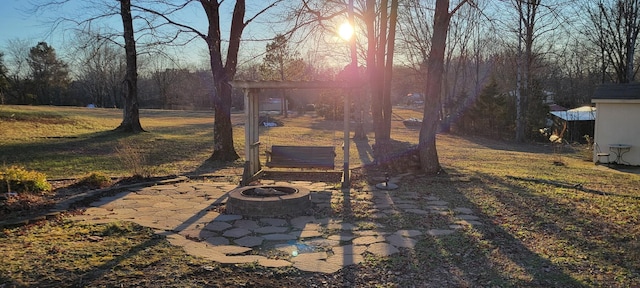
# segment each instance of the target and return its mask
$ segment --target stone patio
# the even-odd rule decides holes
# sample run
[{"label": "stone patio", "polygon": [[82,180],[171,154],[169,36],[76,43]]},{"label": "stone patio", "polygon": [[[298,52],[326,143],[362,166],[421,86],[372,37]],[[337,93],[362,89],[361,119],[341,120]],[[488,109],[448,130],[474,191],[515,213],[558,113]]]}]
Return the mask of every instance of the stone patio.
[{"label": "stone patio", "polygon": [[[416,192],[400,192],[378,190],[374,187],[360,191],[349,191],[348,198],[350,202],[370,205],[371,221],[351,223],[335,218],[319,218],[309,215],[287,219],[271,218],[247,218],[240,215],[221,214],[214,211],[217,206],[225,205],[228,192],[236,188],[235,184],[219,182],[183,182],[149,187],[135,188],[92,202],[83,215],[72,216],[74,220],[101,223],[120,220],[129,221],[155,229],[157,234],[164,235],[168,241],[174,245],[183,247],[187,253],[224,264],[256,263],[266,267],[292,266],[304,271],[333,273],[346,266],[363,262],[365,252],[381,257],[391,256],[403,249],[412,249],[424,237],[437,237],[450,234],[466,226],[483,225],[471,209],[464,207],[450,207],[448,203],[430,195],[424,207],[417,204],[420,195]],[[391,216],[397,213],[452,215],[453,220],[444,227],[433,227],[428,230],[395,230],[381,225],[374,219]],[[345,193],[331,185],[302,181],[286,182],[262,181],[267,185],[302,185],[310,190],[313,204],[317,208],[329,208],[333,205],[344,205]]]}]

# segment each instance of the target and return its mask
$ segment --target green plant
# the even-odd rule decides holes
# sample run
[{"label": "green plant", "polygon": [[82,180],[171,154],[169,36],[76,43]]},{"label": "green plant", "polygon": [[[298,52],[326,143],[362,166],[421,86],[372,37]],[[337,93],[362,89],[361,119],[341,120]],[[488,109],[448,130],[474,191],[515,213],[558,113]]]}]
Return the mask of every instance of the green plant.
[{"label": "green plant", "polygon": [[92,187],[93,188],[103,188],[108,187],[111,183],[111,178],[105,174],[100,172],[92,172],[92,173],[80,179],[77,184],[79,185]]},{"label": "green plant", "polygon": [[0,171],[0,191],[5,192],[26,193],[30,193],[34,194],[39,193],[44,193],[50,191],[52,187],[46,180],[46,175],[42,173],[34,171],[29,171],[16,166],[11,166]]}]

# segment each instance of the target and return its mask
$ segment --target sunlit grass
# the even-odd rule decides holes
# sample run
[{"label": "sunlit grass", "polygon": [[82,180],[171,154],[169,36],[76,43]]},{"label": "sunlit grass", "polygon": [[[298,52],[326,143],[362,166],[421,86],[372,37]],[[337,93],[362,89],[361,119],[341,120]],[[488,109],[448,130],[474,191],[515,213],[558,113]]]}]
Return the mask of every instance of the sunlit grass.
[{"label": "sunlit grass", "polygon": [[43,225],[5,230],[0,235],[0,251],[3,256],[0,260],[0,282],[10,285],[27,286],[101,286],[100,281],[107,281],[111,278],[121,277],[141,283],[147,283],[149,274],[143,272],[145,268],[153,265],[158,273],[153,274],[157,281],[167,284],[177,280],[172,275],[188,273],[193,269],[191,265],[205,262],[185,255],[182,249],[170,245],[160,237],[154,236],[152,230],[125,222],[117,222],[100,225],[89,225],[63,221],[47,223]]},{"label": "sunlit grass", "polygon": [[[436,176],[418,175],[401,180],[399,190],[393,193],[415,192],[425,196],[435,196],[449,203],[449,208],[469,207],[484,225],[467,227],[445,237],[423,236],[415,248],[384,259],[368,256],[365,265],[390,271],[399,278],[408,273],[413,277],[393,282],[401,287],[426,283],[433,279],[449,279],[452,286],[515,287],[634,287],[640,285],[640,218],[640,175],[596,165],[585,159],[582,146],[567,147],[561,154],[555,154],[548,143],[516,143],[494,139],[438,134],[437,141],[439,159],[444,172]],[[210,112],[142,111],[141,120],[148,133],[124,136],[108,132],[118,125],[121,116],[118,110],[98,109],[95,117],[84,108],[27,107],[0,106],[2,142],[0,154],[6,165],[17,164],[55,176],[66,177],[100,171],[110,174],[126,173],[117,160],[115,149],[124,141],[146,153],[151,165],[158,168],[159,173],[186,173],[203,165],[212,152],[212,116]],[[308,115],[285,118],[283,127],[261,128],[261,156],[272,145],[330,145],[336,147],[336,166],[340,167],[342,160],[342,121],[330,121]],[[408,213],[399,213],[377,220],[389,230],[446,228],[453,219],[451,215],[419,215]],[[420,116],[420,110],[394,109],[396,116],[392,122],[392,139],[403,143],[417,144],[418,130],[405,127],[400,120]],[[114,278],[138,275],[147,267],[156,267],[160,261],[156,256],[144,254],[148,259],[131,256],[138,263],[107,276]],[[350,145],[350,162],[353,167],[372,160],[369,149],[374,142],[374,134],[369,134],[369,141]],[[233,114],[235,148],[242,158],[244,151],[243,114]],[[37,135],[57,136],[54,127],[72,127],[75,123],[86,123],[84,130],[63,135],[78,138],[41,138]],[[369,205],[352,206],[354,220],[367,220]],[[335,202],[331,208],[332,215],[339,215],[344,207],[343,202]],[[33,130],[20,128],[22,132],[5,132],[7,128],[14,129],[26,124],[19,121],[29,122]],[[17,112],[23,120],[7,120],[6,114]],[[230,165],[241,175],[241,160]],[[24,268],[32,272],[37,263],[23,263]],[[122,253],[107,247],[101,253]],[[554,165],[559,156],[564,165]],[[425,198],[415,202],[424,206]],[[170,265],[181,265],[180,259]],[[354,195],[354,200],[367,200]]]}]

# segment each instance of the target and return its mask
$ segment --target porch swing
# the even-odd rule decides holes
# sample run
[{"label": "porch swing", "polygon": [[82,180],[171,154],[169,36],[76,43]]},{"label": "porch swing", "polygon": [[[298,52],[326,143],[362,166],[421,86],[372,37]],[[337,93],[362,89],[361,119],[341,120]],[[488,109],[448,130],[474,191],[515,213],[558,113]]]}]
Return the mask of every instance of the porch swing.
[{"label": "porch swing", "polygon": [[[266,150],[266,166],[270,168],[308,168],[329,170],[333,170],[335,167],[335,160],[336,156],[335,149],[335,145],[330,146],[312,146],[290,145],[271,145],[271,150]],[[335,132],[332,136],[332,140],[335,144]],[[269,135],[267,139],[271,139]]]}]

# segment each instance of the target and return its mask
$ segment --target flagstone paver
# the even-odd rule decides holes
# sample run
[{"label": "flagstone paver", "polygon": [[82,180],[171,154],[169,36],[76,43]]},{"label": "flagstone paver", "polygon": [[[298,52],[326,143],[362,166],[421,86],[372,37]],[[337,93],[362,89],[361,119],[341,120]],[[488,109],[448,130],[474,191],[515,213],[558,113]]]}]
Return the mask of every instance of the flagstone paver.
[{"label": "flagstone paver", "polygon": [[266,226],[262,227],[254,229],[253,230],[254,233],[263,234],[269,234],[282,233],[286,232],[289,228],[288,227],[278,226]]},{"label": "flagstone paver", "polygon": [[302,231],[294,231],[290,233],[291,235],[296,236],[299,238],[309,238],[318,237],[323,235],[322,233],[316,230],[304,230]]},{"label": "flagstone paver", "polygon": [[274,241],[290,240],[294,240],[298,238],[297,237],[293,235],[287,234],[267,234],[262,236],[265,240]]},{"label": "flagstone paver", "polygon": [[274,248],[279,251],[286,253],[288,255],[299,254],[298,248],[296,245],[286,244],[279,244],[274,246]]},{"label": "flagstone paver", "polygon": [[287,267],[292,265],[292,263],[288,261],[280,259],[258,259],[258,264],[262,266],[267,267],[274,268]]},{"label": "flagstone paver", "polygon": [[350,223],[329,223],[326,228],[329,230],[341,230],[348,231],[357,230],[357,227]]},{"label": "flagstone paver", "polygon": [[384,242],[385,240],[386,239],[382,236],[362,236],[364,237],[359,237],[352,240],[352,243],[358,245],[367,245],[379,242]]},{"label": "flagstone paver", "polygon": [[316,218],[312,216],[300,216],[290,220],[291,227],[292,226],[301,229],[303,229],[306,225],[308,223],[314,223],[316,220]]},{"label": "flagstone paver", "polygon": [[256,262],[263,261],[268,258],[263,256],[255,255],[228,256],[222,254],[223,256],[217,258],[213,258],[212,260],[223,264],[238,264],[251,263]]},{"label": "flagstone paver", "polygon": [[242,215],[226,214],[221,214],[212,221],[221,221],[226,222],[238,220],[242,219],[243,216]]},{"label": "flagstone paver", "polygon": [[241,246],[248,247],[253,247],[260,246],[262,243],[264,239],[263,237],[253,236],[246,236],[241,238],[233,240],[235,243]]},{"label": "flagstone paver", "polygon": [[228,245],[230,244],[229,239],[225,237],[216,236],[214,237],[210,237],[205,239],[204,242],[208,243],[215,246],[222,245]]},{"label": "flagstone paver", "polygon": [[316,252],[312,253],[308,253],[298,254],[298,256],[295,256],[291,258],[291,262],[295,263],[302,262],[307,262],[321,260],[326,260],[328,256],[326,252]]},{"label": "flagstone paver", "polygon": [[258,228],[259,226],[257,222],[252,220],[235,220],[233,224],[234,227],[242,228],[246,229],[251,230]]},{"label": "flagstone paver", "polygon": [[483,225],[483,223],[478,221],[470,220],[458,220],[453,223],[460,225],[473,226],[478,226]]},{"label": "flagstone paver", "polygon": [[325,249],[329,249],[332,247],[338,246],[340,242],[339,241],[323,238],[317,237],[319,238],[308,239],[304,239],[304,241],[299,242],[309,247],[319,247]]},{"label": "flagstone paver", "polygon": [[313,261],[299,262],[294,262],[293,267],[294,267],[303,271],[316,272],[331,274],[334,273],[343,268],[343,266],[337,263],[330,262],[323,260],[317,260]]},{"label": "flagstone paver", "polygon": [[465,214],[463,215],[457,215],[456,218],[464,220],[478,220],[479,218],[480,217],[473,215],[469,215]]},{"label": "flagstone paver", "polygon": [[366,246],[358,245],[346,245],[342,246],[332,247],[331,250],[334,254],[334,255],[338,255],[361,254],[365,252],[367,248]]},{"label": "flagstone paver", "polygon": [[214,221],[204,226],[203,230],[204,229],[206,230],[217,231],[223,231],[233,227],[231,224],[224,222]]},{"label": "flagstone paver", "polygon": [[248,252],[252,250],[251,248],[244,247],[232,245],[218,245],[210,248],[211,250],[227,255],[237,255],[242,254]]},{"label": "flagstone paver", "polygon": [[411,213],[421,215],[425,215],[430,214],[430,212],[425,210],[419,209],[407,209],[404,211]]},{"label": "flagstone paver", "polygon": [[385,238],[389,243],[390,244],[398,248],[402,247],[403,248],[409,248],[413,249],[415,246],[417,242],[417,240],[408,237],[404,237],[396,234],[391,234],[393,235],[390,235]]},{"label": "flagstone paver", "polygon": [[334,264],[340,267],[341,267],[358,264],[364,262],[365,260],[363,256],[359,254],[345,254],[347,255],[340,254],[336,254],[326,259],[326,263]]},{"label": "flagstone paver", "polygon": [[382,236],[387,235],[390,233],[378,230],[359,230],[357,231],[353,231],[353,235],[354,234],[358,236]]},{"label": "flagstone paver", "polygon": [[427,235],[428,234],[432,236],[440,236],[447,235],[451,234],[455,232],[454,230],[444,229],[431,229],[427,231]]},{"label": "flagstone paver", "polygon": [[462,207],[456,207],[458,208],[454,208],[453,210],[458,213],[465,214],[473,214],[473,212],[470,208]]},{"label": "flagstone paver", "polygon": [[226,237],[239,238],[247,235],[251,233],[251,231],[247,229],[241,228],[232,228],[234,229],[226,230],[223,234],[223,236]]},{"label": "flagstone paver", "polygon": [[421,231],[417,230],[399,230],[394,233],[395,234],[400,235],[406,237],[414,237],[423,235],[423,233]]},{"label": "flagstone paver", "polygon": [[355,235],[348,233],[342,232],[344,233],[329,235],[327,239],[339,241],[349,241],[355,238]]},{"label": "flagstone paver", "polygon": [[428,200],[427,205],[440,206],[444,206],[448,205],[448,202],[440,200],[436,200],[434,201],[429,201]]},{"label": "flagstone paver", "polygon": [[382,242],[378,242],[380,243],[374,243],[368,246],[366,251],[378,256],[386,257],[390,256],[399,252],[399,250],[395,247],[390,244]]},{"label": "flagstone paver", "polygon": [[194,229],[196,230],[184,230],[179,232],[179,234],[188,238],[195,239],[205,239],[213,237],[220,236],[218,233],[210,231],[204,230],[200,230]]},{"label": "flagstone paver", "polygon": [[310,253],[300,254],[296,257],[292,257],[293,266],[301,270],[305,271],[314,272],[329,273],[333,273],[341,269],[343,266],[336,263],[326,261],[327,257],[326,252],[318,252],[316,253]]}]

